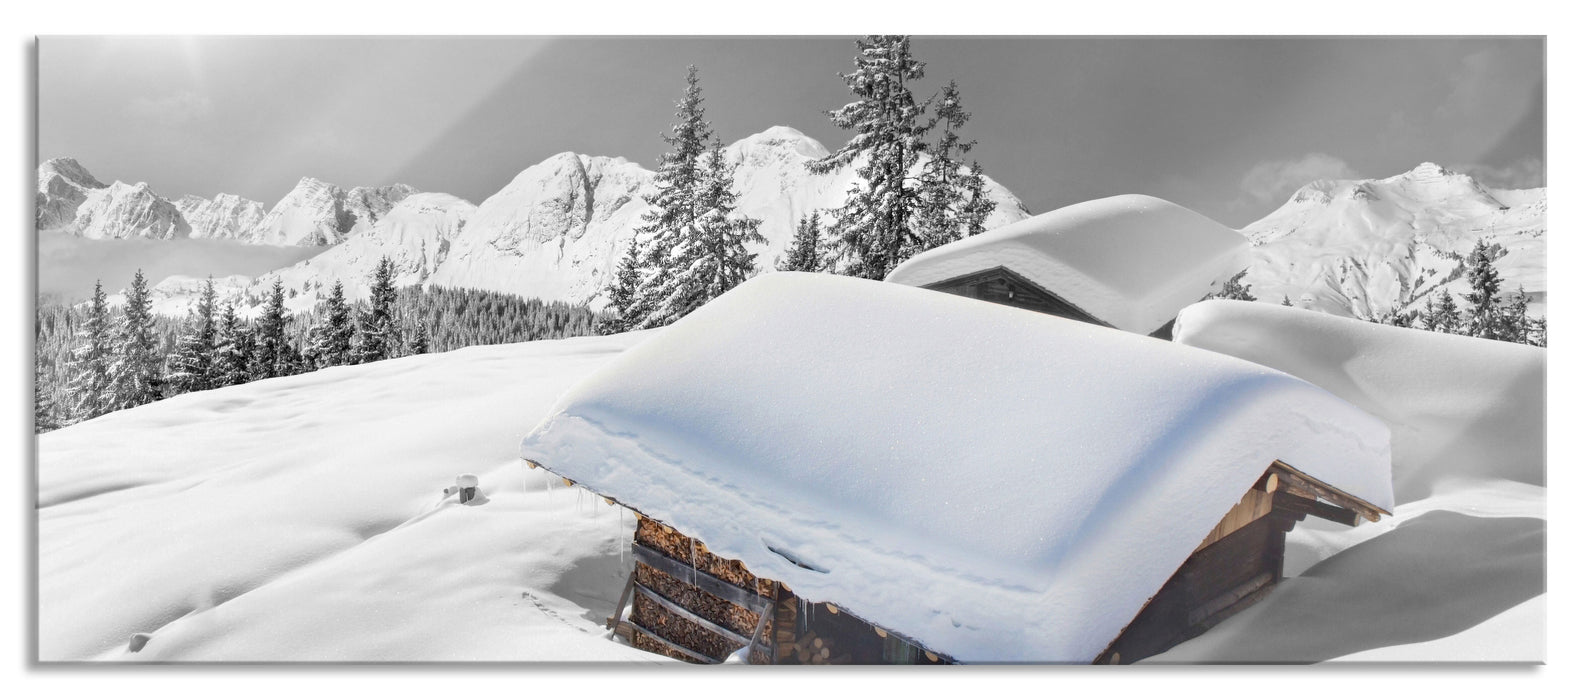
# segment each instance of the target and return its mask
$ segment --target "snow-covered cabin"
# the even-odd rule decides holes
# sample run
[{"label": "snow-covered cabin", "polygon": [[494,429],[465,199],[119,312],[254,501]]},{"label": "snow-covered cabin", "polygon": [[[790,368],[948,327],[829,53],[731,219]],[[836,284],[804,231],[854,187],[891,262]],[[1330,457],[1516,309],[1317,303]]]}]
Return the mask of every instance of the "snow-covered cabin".
[{"label": "snow-covered cabin", "polygon": [[1132,194],[1105,198],[1072,205],[920,253],[896,267],[886,280],[994,302],[1168,339],[1173,320],[1181,309],[1219,290],[1225,282],[1246,267],[1250,246],[1242,235],[1196,212],[1155,197]]},{"label": "snow-covered cabin", "polygon": [[639,513],[629,618],[619,622],[637,646],[683,659],[714,663],[745,647],[759,663],[1028,662],[1134,661],[1189,638],[1259,598],[1279,579],[1285,531],[1307,514],[1354,524],[1392,508],[1389,431],[1379,420],[1309,383],[1243,360],[1117,330],[900,285],[817,274],[775,273],[754,278],[627,351],[566,393],[520,445],[523,459]]}]

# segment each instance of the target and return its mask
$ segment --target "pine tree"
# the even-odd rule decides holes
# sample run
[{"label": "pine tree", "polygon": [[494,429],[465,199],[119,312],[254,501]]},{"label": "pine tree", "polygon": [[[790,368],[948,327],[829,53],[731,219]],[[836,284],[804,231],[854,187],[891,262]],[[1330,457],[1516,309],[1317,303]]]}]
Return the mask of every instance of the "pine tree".
[{"label": "pine tree", "polygon": [[607,309],[608,315],[599,322],[599,333],[603,335],[615,334],[628,330],[633,320],[629,314],[634,304],[637,288],[642,275],[642,257],[636,236],[629,241],[627,249],[619,264],[616,274],[607,291],[609,302]]},{"label": "pine tree", "polygon": [[783,257],[777,266],[778,271],[822,272],[826,270],[826,266],[820,243],[821,236],[819,214],[815,212],[803,217],[799,222],[795,235]]},{"label": "pine tree", "polygon": [[908,179],[924,148],[922,141],[929,125],[920,122],[926,106],[917,104],[907,83],[923,78],[923,64],[911,57],[908,36],[872,36],[858,40],[853,72],[842,76],[857,100],[828,113],[835,126],[857,132],[849,142],[830,156],[808,163],[813,172],[826,173],[860,160],[856,170],[859,177],[831,225],[837,273],[882,280],[909,252],[926,248],[913,218],[922,205],[918,187]]},{"label": "pine tree", "polygon": [[734,167],[727,162],[721,145],[716,141],[707,156],[695,201],[698,214],[689,236],[680,237],[669,255],[668,264],[649,286],[647,314],[637,322],[635,328],[653,328],[670,324],[746,280],[753,273],[755,256],[746,250],[747,243],[763,243],[764,239],[758,231],[760,220],[733,216],[737,196],[733,189]]},{"label": "pine tree", "polygon": [[416,327],[415,331],[409,339],[406,348],[406,355],[414,355],[425,354],[429,352],[429,337],[425,324],[419,323]]},{"label": "pine tree", "polygon": [[965,209],[963,215],[965,223],[965,235],[970,237],[981,233],[986,230],[986,222],[989,215],[994,211],[996,204],[988,195],[986,181],[983,174],[983,167],[975,160],[971,165],[962,185],[965,191]]},{"label": "pine tree", "polygon": [[229,386],[245,383],[251,380],[252,374],[251,368],[253,344],[252,336],[243,320],[238,317],[233,306],[227,303],[222,310],[216,325],[216,355],[214,364],[215,378],[215,386]]},{"label": "pine tree", "polygon": [[217,373],[214,366],[216,343],[215,304],[216,294],[211,277],[206,283],[198,302],[191,311],[182,335],[178,342],[176,351],[169,360],[168,385],[172,395],[215,388]]},{"label": "pine tree", "polygon": [[[919,181],[920,207],[917,213],[917,234],[915,246],[902,250],[902,260],[922,251],[957,240],[967,235],[976,212],[970,211],[975,204],[973,197],[980,203],[984,197],[980,167],[975,178],[971,172],[964,176],[961,159],[976,143],[962,140],[956,132],[965,125],[970,115],[962,106],[956,84],[952,81],[943,88],[939,99],[935,104],[935,115],[926,130],[937,124],[942,126],[942,136],[927,151],[928,159],[923,167]],[[969,191],[969,179],[976,190]],[[981,216],[976,224],[981,228]]]},{"label": "pine tree", "polygon": [[332,286],[330,294],[325,303],[322,319],[310,332],[310,347],[304,354],[312,359],[313,367],[320,368],[350,364],[353,360],[353,339],[355,332],[351,309],[346,302],[342,283],[338,281]]},{"label": "pine tree", "polygon": [[126,295],[125,308],[115,334],[115,355],[110,366],[110,411],[140,406],[158,400],[162,395],[164,358],[159,348],[152,311],[152,301],[143,274],[139,268]]},{"label": "pine tree", "polygon": [[113,359],[111,319],[102,285],[96,281],[88,312],[76,334],[79,343],[73,350],[69,371],[68,394],[71,400],[70,417],[75,422],[90,419],[111,411],[110,365]]},{"label": "pine tree", "polygon": [[1281,305],[1287,307],[1292,307],[1293,305],[1290,300],[1288,294],[1287,295],[1283,295]]},{"label": "pine tree", "polygon": [[1528,316],[1528,308],[1529,298],[1523,286],[1519,286],[1517,293],[1500,311],[1500,320],[1498,334],[1499,339],[1514,343],[1533,344],[1532,340],[1534,321]]},{"label": "pine tree", "polygon": [[250,367],[253,380],[291,375],[295,372],[296,360],[293,350],[286,335],[288,316],[284,304],[285,297],[282,282],[276,278],[263,314],[259,316],[252,360]]},{"label": "pine tree", "polygon": [[376,268],[370,287],[369,310],[359,318],[356,354],[360,363],[371,362],[395,357],[401,348],[399,328],[393,314],[397,296],[394,284],[394,266],[388,257],[383,257]]},{"label": "pine tree", "polygon": [[55,405],[47,386],[47,376],[42,356],[35,351],[35,386],[33,398],[35,423],[35,434],[61,428]]},{"label": "pine tree", "polygon": [[1455,334],[1461,334],[1461,322],[1460,313],[1448,288],[1442,288],[1437,300],[1430,298],[1425,311],[1420,318],[1424,330]]},{"label": "pine tree", "polygon": [[623,329],[647,328],[665,324],[679,317],[675,308],[666,308],[666,300],[677,298],[676,280],[692,261],[686,251],[694,251],[701,219],[706,211],[699,201],[706,175],[703,159],[713,138],[710,125],[704,118],[703,99],[696,66],[689,66],[685,93],[677,108],[670,134],[663,137],[670,148],[662,157],[654,179],[655,191],[644,198],[651,208],[642,217],[643,224],[636,229],[636,237],[647,244],[631,300],[622,311]]},{"label": "pine tree", "polygon": [[1476,243],[1467,260],[1468,272],[1468,281],[1471,286],[1471,292],[1463,296],[1468,303],[1465,335],[1489,339],[1499,339],[1504,322],[1498,298],[1501,281],[1493,265],[1494,250],[1481,238]]}]

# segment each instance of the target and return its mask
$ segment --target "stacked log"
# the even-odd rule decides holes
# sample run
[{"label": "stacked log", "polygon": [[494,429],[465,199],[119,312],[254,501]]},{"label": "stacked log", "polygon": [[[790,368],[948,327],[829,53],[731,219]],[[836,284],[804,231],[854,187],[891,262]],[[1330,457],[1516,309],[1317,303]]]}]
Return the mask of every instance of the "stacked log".
[{"label": "stacked log", "polygon": [[773,598],[775,591],[775,581],[759,578],[750,573],[741,561],[722,558],[710,552],[702,542],[688,537],[671,528],[648,518],[639,516],[635,540],[682,562],[693,563],[699,570],[768,598]]},{"label": "stacked log", "polygon": [[[635,540],[677,561],[694,565],[697,570],[772,599],[778,594],[775,582],[753,576],[740,561],[723,559],[709,552],[703,544],[653,520],[640,516]],[[685,610],[744,637],[750,637],[758,627],[760,611],[748,609],[639,562],[635,570],[637,583]],[[644,595],[635,595],[631,620],[667,640],[714,659],[722,659],[740,646],[740,641],[729,639],[690,620],[673,613]],[[639,639],[634,636],[634,646],[684,660],[696,662],[652,639]],[[766,651],[757,648],[751,655],[752,663],[766,664],[774,662]],[[773,618],[766,625],[760,641],[775,639]]]}]

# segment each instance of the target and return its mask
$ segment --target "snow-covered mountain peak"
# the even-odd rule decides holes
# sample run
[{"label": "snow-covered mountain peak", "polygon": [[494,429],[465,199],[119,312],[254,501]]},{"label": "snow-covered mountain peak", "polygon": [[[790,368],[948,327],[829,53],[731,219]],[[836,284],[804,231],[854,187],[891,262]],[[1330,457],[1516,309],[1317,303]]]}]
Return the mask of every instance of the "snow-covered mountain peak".
[{"label": "snow-covered mountain peak", "polygon": [[185,195],[173,203],[193,229],[190,237],[227,240],[240,239],[263,219],[267,211],[262,203],[232,194],[220,193],[211,200],[196,195]]},{"label": "snow-covered mountain peak", "polygon": [[1241,230],[1254,245],[1255,262],[1246,280],[1257,297],[1268,300],[1312,298],[1311,306],[1334,314],[1376,319],[1395,310],[1421,308],[1427,297],[1447,285],[1455,295],[1466,291],[1462,259],[1480,237],[1500,244],[1506,255],[1495,263],[1511,292],[1522,286],[1533,298],[1532,313],[1543,316],[1546,298],[1545,266],[1546,196],[1542,188],[1523,190],[1489,190],[1470,175],[1427,162],[1403,173],[1379,179],[1319,180],[1302,187],[1282,207]]},{"label": "snow-covered mountain peak", "polygon": [[147,183],[127,184],[119,180],[103,188],[86,190],[83,198],[76,208],[71,227],[81,237],[95,239],[117,239],[138,238],[167,239],[188,237],[191,229],[177,207],[154,192]]},{"label": "snow-covered mountain peak", "polygon": [[107,186],[93,176],[86,168],[73,158],[67,157],[49,159],[39,166],[37,175],[40,191],[44,189],[46,181],[53,177],[59,177],[70,183],[84,188],[97,189]]},{"label": "snow-covered mountain peak", "polygon": [[789,126],[774,126],[761,132],[746,137],[732,144],[728,150],[734,155],[738,155],[737,161],[746,160],[745,153],[767,151],[788,151],[809,160],[822,158],[829,155],[829,151],[818,141]]}]

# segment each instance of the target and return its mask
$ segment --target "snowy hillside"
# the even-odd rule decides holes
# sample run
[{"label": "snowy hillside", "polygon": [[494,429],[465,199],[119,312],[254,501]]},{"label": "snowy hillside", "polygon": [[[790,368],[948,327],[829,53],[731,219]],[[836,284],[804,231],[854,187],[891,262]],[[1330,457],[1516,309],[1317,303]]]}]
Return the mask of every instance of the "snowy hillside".
[{"label": "snowy hillside", "polygon": [[[603,618],[612,613],[631,560],[625,553],[634,518],[538,471],[529,473],[516,456],[516,442],[564,389],[643,336],[632,335],[481,347],[348,367],[186,395],[88,421],[38,438],[38,653],[41,660],[388,661],[580,660],[665,662],[657,657],[603,639]],[[463,472],[480,476],[485,497],[464,506],[439,496]],[[128,652],[128,639],[136,632],[154,635],[142,652]]]},{"label": "snowy hillside", "polygon": [[[632,516],[517,460],[518,443],[566,390],[653,334],[647,333],[482,347],[327,370],[172,398],[41,435],[38,441],[38,646],[40,658],[160,661],[661,660],[605,639],[602,622],[612,611],[631,560],[623,553],[634,524]],[[1484,472],[1433,473],[1438,461],[1411,459],[1412,483],[1400,484],[1393,516],[1349,530],[1312,517],[1288,536],[1286,579],[1269,598],[1155,660],[1170,662],[1345,660],[1521,660],[1543,659],[1545,490],[1541,465],[1525,458],[1486,463]],[[1463,417],[1504,405],[1527,411],[1539,397],[1520,387],[1485,392],[1478,382],[1528,370],[1531,363],[1469,365],[1459,352],[1440,352],[1447,343],[1490,348],[1489,342],[1358,323],[1269,305],[1214,302],[1189,308],[1181,319],[1186,342],[1280,367],[1361,406],[1369,393],[1385,411],[1442,397],[1446,409]],[[1408,371],[1423,357],[1442,357],[1435,370],[1470,375],[1469,384],[1425,386]],[[480,475],[485,498],[466,507],[440,495],[462,472]],[[1422,426],[1404,412],[1380,418],[1432,438],[1454,427]],[[130,636],[152,634],[141,653],[126,650]]]},{"label": "snowy hillside", "polygon": [[1453,295],[1469,292],[1460,259],[1483,237],[1507,251],[1495,264],[1505,282],[1503,292],[1514,293],[1520,285],[1533,297],[1532,315],[1546,316],[1547,281],[1546,268],[1546,189],[1504,190],[1486,188],[1471,177],[1425,162],[1407,173],[1376,180],[1319,180],[1300,189],[1281,208],[1241,230],[1254,244],[1252,265],[1245,281],[1259,300],[1279,302],[1286,295],[1297,305],[1355,318],[1376,318],[1396,309],[1421,309],[1429,295],[1447,284]]}]

